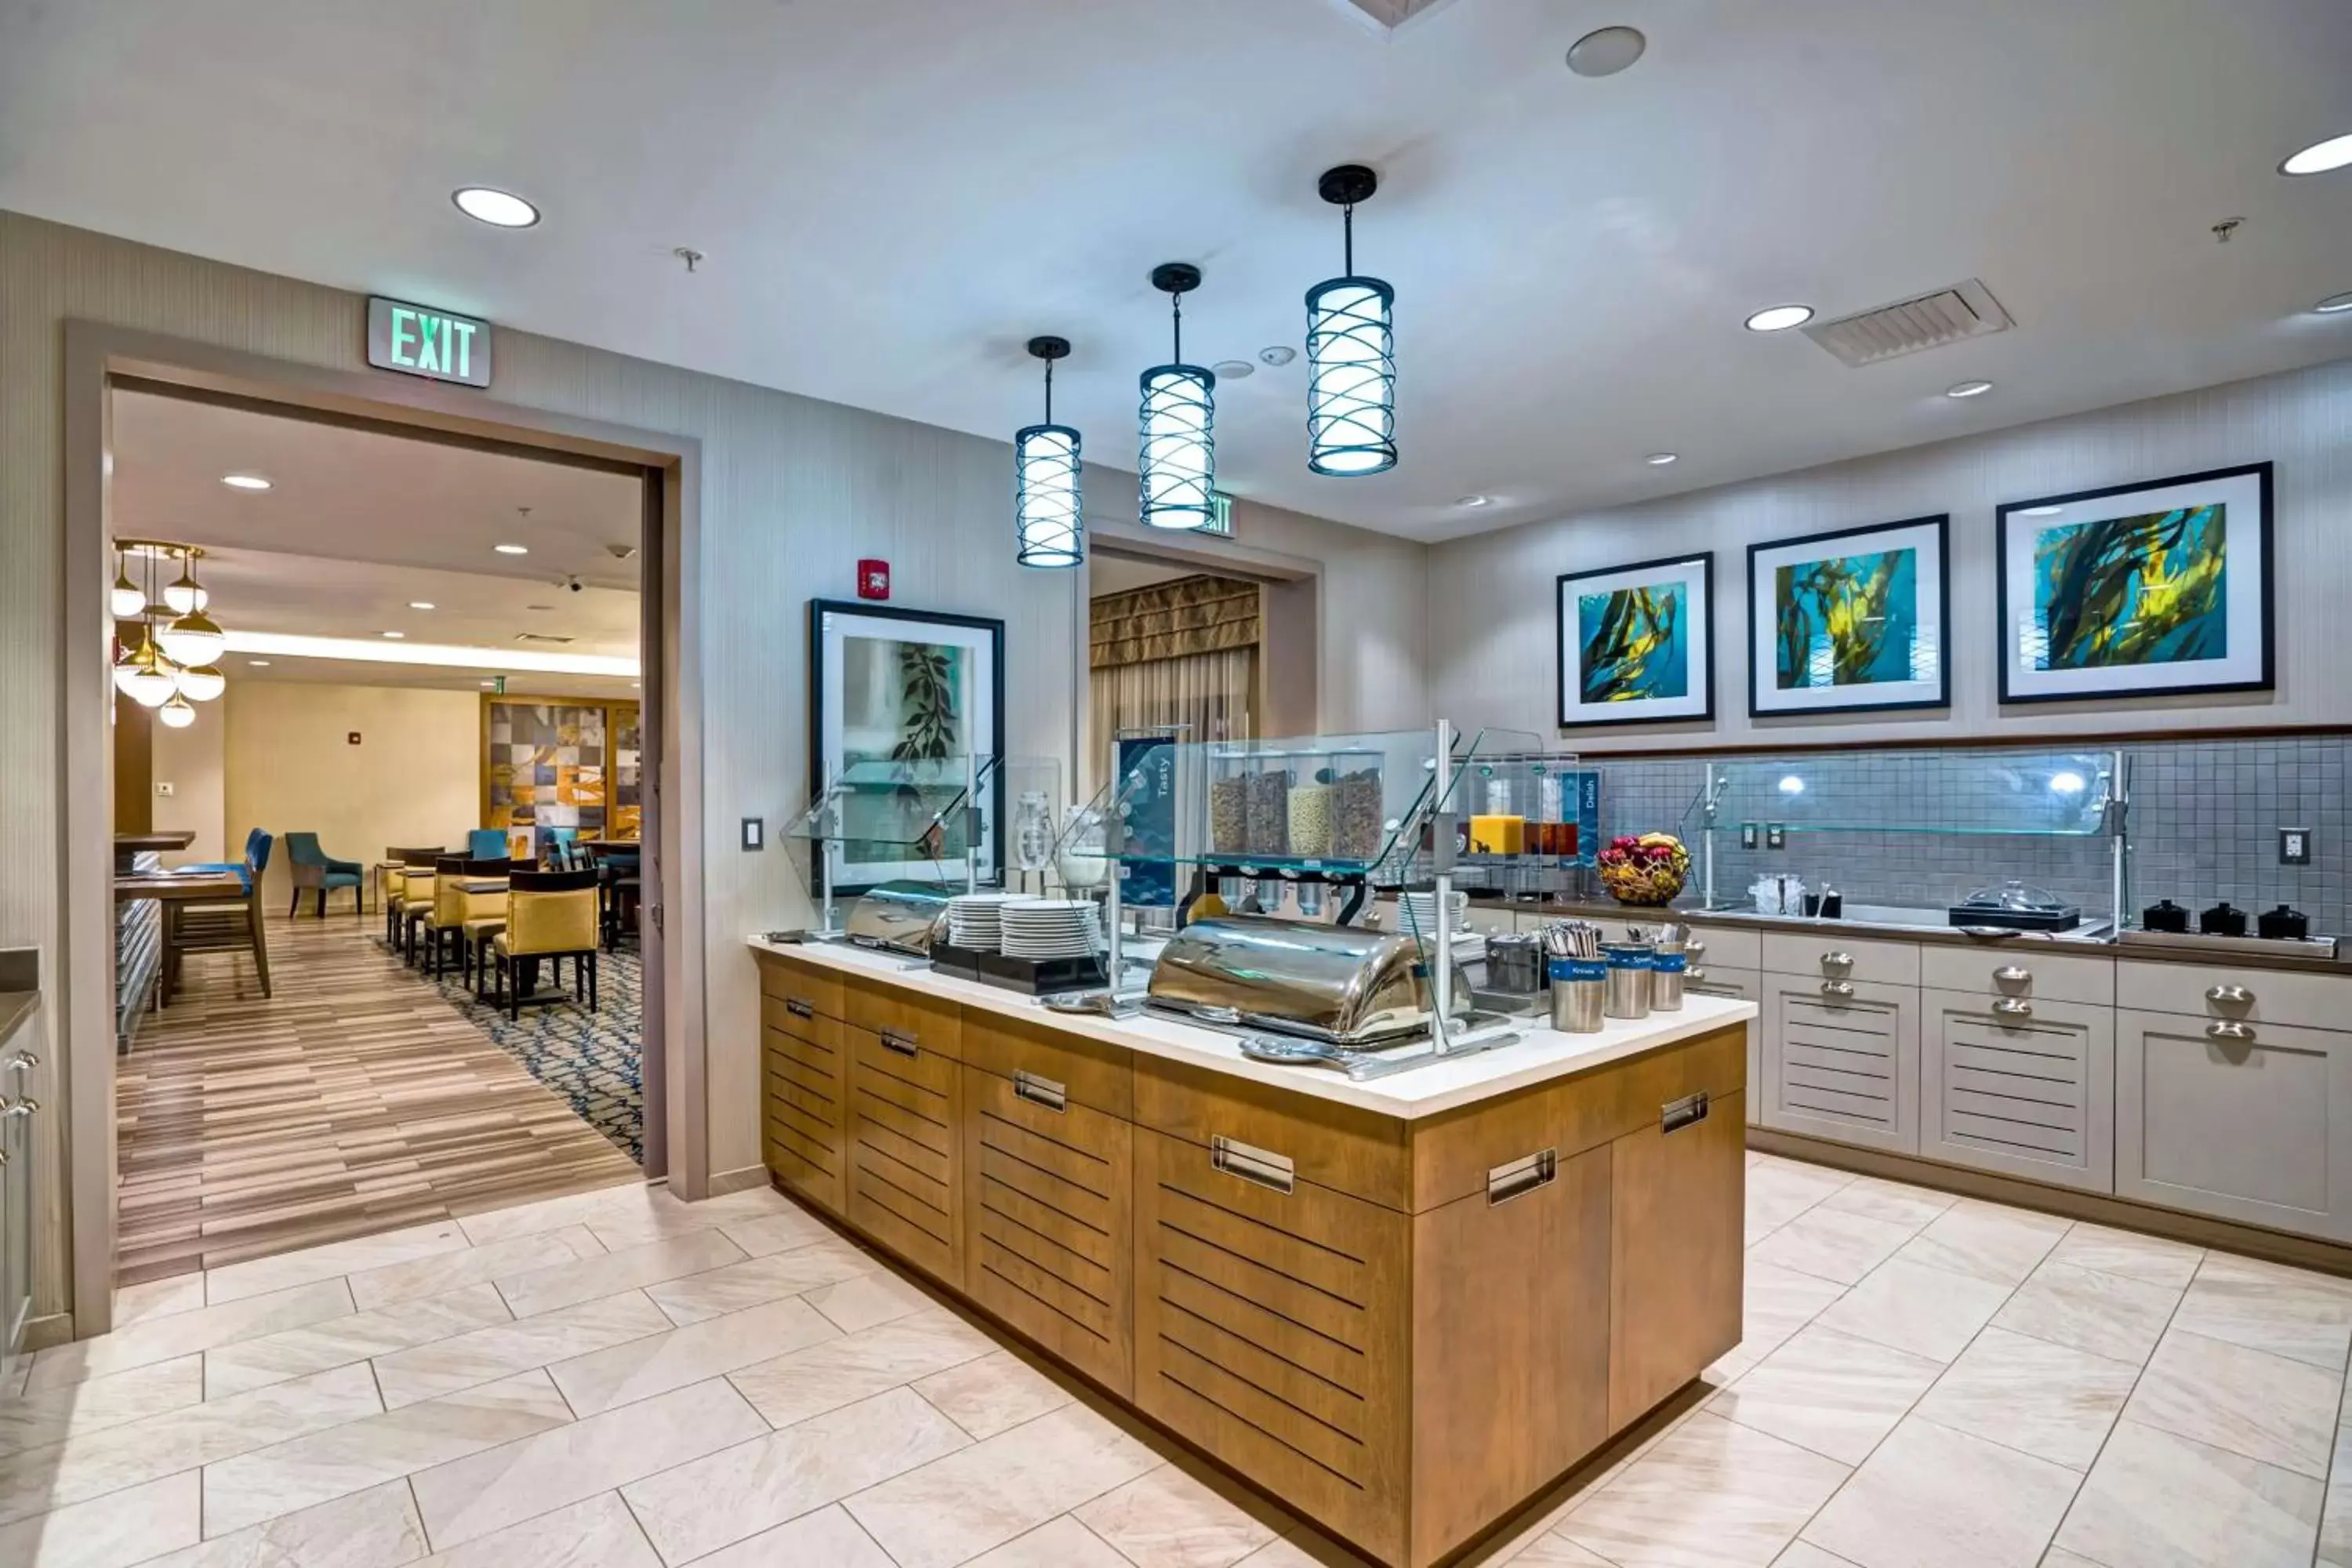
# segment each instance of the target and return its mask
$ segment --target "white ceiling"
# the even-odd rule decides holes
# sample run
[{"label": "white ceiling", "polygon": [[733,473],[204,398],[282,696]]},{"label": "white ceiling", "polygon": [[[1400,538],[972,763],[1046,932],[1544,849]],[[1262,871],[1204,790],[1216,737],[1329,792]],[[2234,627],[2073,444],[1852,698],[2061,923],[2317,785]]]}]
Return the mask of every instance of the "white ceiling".
[{"label": "white ceiling", "polygon": [[[2352,6],[2342,0],[1455,0],[1385,37],[1334,0],[1006,0],[964,7],[926,0],[719,0],[415,1],[393,31],[371,0],[245,0],[235,5],[19,0],[0,13],[0,205],[357,290],[384,291],[621,351],[1000,437],[1036,416],[1037,379],[1020,345],[1039,331],[1074,339],[1056,402],[1103,460],[1132,451],[1136,373],[1167,355],[1166,304],[1145,282],[1154,262],[1191,258],[1208,274],[1188,311],[1187,357],[1210,363],[1300,340],[1303,289],[1339,268],[1338,221],[1313,194],[1325,165],[1368,161],[1385,184],[1358,216],[1359,265],[1397,286],[1402,464],[1377,479],[1318,479],[1303,468],[1303,362],[1220,387],[1220,474],[1236,493],[1424,539],[1654,496],[2352,353],[2352,320],[2300,313],[2352,283],[2352,172],[2289,182],[2273,172],[2287,153],[2352,127]],[[1851,371],[1800,336],[1745,333],[1748,312],[1792,299],[1834,316],[1980,277],[2018,321],[2011,333]],[[1561,65],[1577,36],[1615,22],[1644,28],[1650,52],[1623,76],[1588,81]],[[447,195],[467,182],[519,190],[548,215],[535,230],[497,233],[458,216]],[[1997,390],[1958,404],[1943,388],[1981,375]],[[709,258],[691,278],[671,253],[683,245]],[[1471,513],[1450,503],[1473,491],[1500,503]],[[2226,247],[2209,228],[2246,220]]]},{"label": "white ceiling", "polygon": [[[636,560],[614,557],[608,545],[633,545],[639,522],[640,484],[632,478],[498,453],[135,392],[117,392],[113,400],[111,518],[117,537],[164,539],[205,547],[198,574],[211,595],[211,615],[232,631],[367,639],[397,630],[402,645],[449,645],[482,650],[478,663],[434,668],[271,653],[262,667],[234,652],[220,662],[228,678],[473,689],[502,674],[514,692],[628,696],[635,688],[626,678],[517,671],[505,656],[520,649],[635,658],[640,647]],[[220,482],[226,473],[256,474],[272,481],[267,492],[240,491]],[[529,556],[499,555],[496,542],[525,543]],[[565,644],[520,642],[521,633],[572,638]]]}]

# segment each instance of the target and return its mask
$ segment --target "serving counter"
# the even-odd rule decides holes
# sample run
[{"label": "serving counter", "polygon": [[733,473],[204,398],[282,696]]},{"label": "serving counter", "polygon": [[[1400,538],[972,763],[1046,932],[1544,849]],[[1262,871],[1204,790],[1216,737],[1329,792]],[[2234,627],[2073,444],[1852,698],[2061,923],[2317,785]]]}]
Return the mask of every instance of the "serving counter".
[{"label": "serving counter", "polygon": [[1246,1059],[1230,1036],[1170,1017],[1085,1017],[866,950],[754,942],[762,988],[764,1150],[775,1181],[1358,1549],[1396,1568],[1424,1568],[1479,1540],[1735,1345],[1741,1334],[1746,1037],[1754,1005],[1718,997],[1586,1036],[1533,1027],[1521,1044],[1372,1081]]}]

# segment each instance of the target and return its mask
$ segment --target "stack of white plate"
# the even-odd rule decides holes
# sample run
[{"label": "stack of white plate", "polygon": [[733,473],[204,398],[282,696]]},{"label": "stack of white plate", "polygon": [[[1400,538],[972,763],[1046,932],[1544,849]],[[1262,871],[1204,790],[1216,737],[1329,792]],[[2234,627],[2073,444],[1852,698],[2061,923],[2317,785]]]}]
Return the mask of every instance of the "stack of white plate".
[{"label": "stack of white plate", "polygon": [[1007,904],[1021,900],[1024,895],[998,891],[960,895],[948,900],[949,939],[955,947],[975,952],[999,952],[1001,938],[1000,910]]},{"label": "stack of white plate", "polygon": [[1034,899],[1000,906],[1002,951],[1006,956],[1038,962],[1087,956],[1099,951],[1103,944],[1098,907],[1092,900]]},{"label": "stack of white plate", "polygon": [[[1433,891],[1405,892],[1402,895],[1399,931],[1422,936],[1433,935],[1438,928],[1436,896]],[[1453,894],[1453,929],[1458,931],[1468,931],[1466,892],[1457,891]]]}]

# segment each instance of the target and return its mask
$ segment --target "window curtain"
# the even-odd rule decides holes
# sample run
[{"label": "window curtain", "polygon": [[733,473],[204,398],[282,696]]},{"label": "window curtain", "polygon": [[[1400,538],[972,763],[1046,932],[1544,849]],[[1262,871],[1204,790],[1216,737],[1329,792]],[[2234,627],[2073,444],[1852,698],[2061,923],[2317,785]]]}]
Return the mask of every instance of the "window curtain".
[{"label": "window curtain", "polygon": [[1190,742],[1252,736],[1259,640],[1259,589],[1252,583],[1203,576],[1179,580],[1093,600],[1090,626],[1092,783],[1107,776],[1113,739],[1120,731],[1183,725]]}]

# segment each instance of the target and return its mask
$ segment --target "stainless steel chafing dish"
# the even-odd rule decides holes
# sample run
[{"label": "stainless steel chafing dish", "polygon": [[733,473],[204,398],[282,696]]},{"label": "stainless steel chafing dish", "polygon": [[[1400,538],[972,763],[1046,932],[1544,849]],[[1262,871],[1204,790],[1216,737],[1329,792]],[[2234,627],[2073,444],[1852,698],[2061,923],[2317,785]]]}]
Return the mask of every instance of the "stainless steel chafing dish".
[{"label": "stainless steel chafing dish", "polygon": [[961,887],[912,881],[894,881],[875,885],[857,897],[845,931],[854,944],[928,958],[934,941],[943,939],[948,900]]},{"label": "stainless steel chafing dish", "polygon": [[[1428,1035],[1434,1005],[1421,943],[1410,935],[1268,918],[1226,916],[1197,920],[1172,937],[1158,960],[1147,992],[1151,1006],[1192,1016],[1203,1022],[1249,1026],[1353,1047]],[[1473,989],[1457,963],[1451,994],[1454,1014],[1467,1018]]]}]

